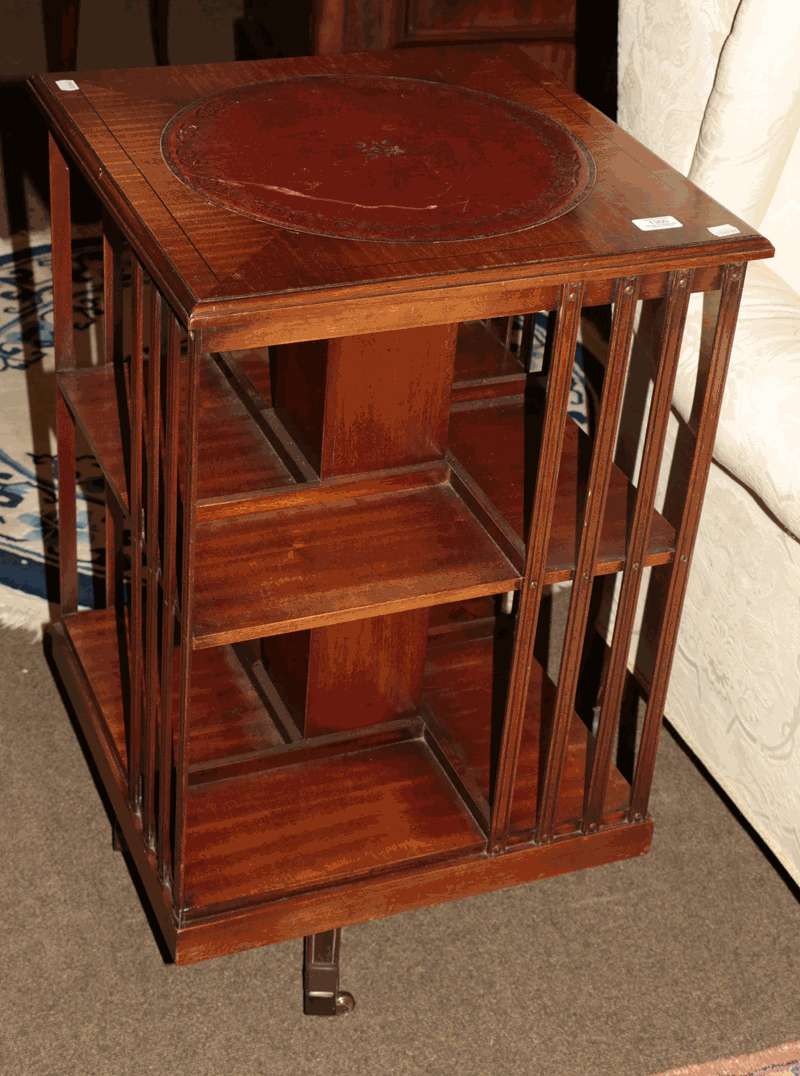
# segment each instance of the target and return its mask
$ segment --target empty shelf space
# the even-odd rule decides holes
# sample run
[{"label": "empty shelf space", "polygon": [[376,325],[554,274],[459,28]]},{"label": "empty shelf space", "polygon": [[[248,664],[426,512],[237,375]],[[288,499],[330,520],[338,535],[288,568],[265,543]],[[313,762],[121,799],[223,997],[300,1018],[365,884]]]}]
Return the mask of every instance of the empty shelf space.
[{"label": "empty shelf space", "polygon": [[518,357],[481,321],[460,323],[458,331],[452,398],[453,402],[484,398],[496,395],[506,395],[523,390],[526,380],[526,372]]},{"label": "empty shelf space", "polygon": [[[453,766],[484,805],[488,804],[490,791],[490,759],[499,747],[507,686],[501,672],[510,646],[510,639],[488,634],[480,639],[449,641],[446,635],[431,638],[426,661],[422,713]],[[534,659],[517,769],[511,820],[511,834],[528,834],[536,827],[537,797],[541,765],[540,742],[547,739],[557,689]],[[582,814],[589,731],[577,715],[573,715],[556,811],[556,834],[574,831]],[[616,820],[628,804],[629,786],[617,769],[612,766],[605,806],[604,821]]]},{"label": "empty shelf space", "polygon": [[[190,766],[228,758],[258,755],[285,743],[236,657],[228,647],[210,649],[194,655],[192,666],[189,759]],[[120,644],[126,630],[113,610],[105,609],[74,614],[65,618],[63,622],[122,766],[127,766],[127,731],[130,719],[130,676],[123,642],[122,661]],[[177,715],[179,700],[180,653],[176,647],[173,669],[172,713]]]},{"label": "empty shelf space", "polygon": [[270,408],[272,401],[272,386],[269,353],[269,348],[257,349],[253,348],[225,353],[223,360],[230,360],[235,363],[248,380],[259,397],[259,405]]},{"label": "empty shelf space", "polygon": [[[123,449],[123,429],[117,395],[127,391],[123,372],[112,366],[103,366],[90,369],[58,373],[58,382],[76,422],[100,466],[116,500],[127,510],[129,505],[128,492],[128,454]],[[127,446],[129,433],[126,427],[125,436]]]},{"label": "empty shelf space", "polygon": [[[518,537],[523,537],[531,508],[530,491],[535,480],[535,458],[529,461],[526,475],[526,447],[531,431],[525,432],[526,418],[522,397],[480,407],[474,406],[454,410],[451,415],[449,438],[450,452],[501,513]],[[565,428],[564,444],[548,552],[545,583],[569,580],[574,572],[580,536],[578,529],[579,507],[585,499],[593,442],[569,419]],[[635,489],[615,465],[612,470],[595,574],[609,574],[621,569],[625,563],[629,527],[635,505]],[[655,510],[644,565],[669,563],[675,547],[675,529]],[[535,415],[528,415],[528,421],[535,421]]]},{"label": "empty shelf space", "polygon": [[519,587],[520,576],[448,483],[384,494],[305,506],[201,524],[197,527],[195,572],[196,584],[194,646],[199,647],[261,637],[490,594]]},{"label": "empty shelf space", "polygon": [[[198,500],[217,499],[235,491],[240,494],[295,484],[294,480],[267,439],[247,412],[218,366],[210,356],[203,356],[200,368],[200,391],[198,473]],[[59,383],[76,421],[102,468],[116,498],[126,511],[129,506],[130,399],[127,368],[102,366],[59,374]],[[184,438],[182,424],[181,443]]]},{"label": "empty shelf space", "polygon": [[334,756],[304,757],[299,763],[236,778],[191,786],[188,804],[185,883],[189,912],[206,913],[302,890],[322,887],[428,860],[482,852],[486,840],[423,739],[387,737],[388,741]]}]

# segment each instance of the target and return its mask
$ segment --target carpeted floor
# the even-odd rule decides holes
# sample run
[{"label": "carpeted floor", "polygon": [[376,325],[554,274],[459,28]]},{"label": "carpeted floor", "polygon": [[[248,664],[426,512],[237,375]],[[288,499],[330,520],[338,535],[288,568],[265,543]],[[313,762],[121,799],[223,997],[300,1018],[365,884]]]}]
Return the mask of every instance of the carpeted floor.
[{"label": "carpeted floor", "polygon": [[344,933],[342,985],[357,998],[357,1011],[345,1019],[317,1020],[302,1016],[300,941],[290,942],[181,969],[166,964],[121,855],[112,850],[110,824],[42,651],[25,632],[0,631],[0,847],[2,907],[0,1069],[6,1076],[162,1076],[354,1076],[440,1074],[466,1076],[644,1076],[691,1063],[752,1052],[797,1038],[800,1016],[797,988],[800,916],[798,895],[671,735],[664,733],[652,803],[656,824],[653,852],[647,857],[350,928]]},{"label": "carpeted floor", "polygon": [[749,1055],[713,1061],[699,1065],[682,1066],[659,1076],[800,1076],[800,1041],[795,1041],[768,1050]]}]

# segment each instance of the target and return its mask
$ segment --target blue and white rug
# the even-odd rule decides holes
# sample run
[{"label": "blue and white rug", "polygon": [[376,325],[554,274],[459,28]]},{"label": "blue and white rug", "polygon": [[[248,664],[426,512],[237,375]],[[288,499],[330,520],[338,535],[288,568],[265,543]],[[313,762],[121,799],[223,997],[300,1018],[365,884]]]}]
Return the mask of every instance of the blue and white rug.
[{"label": "blue and white rug", "polygon": [[[39,631],[57,615],[58,585],[58,536],[52,274],[50,246],[45,232],[38,243],[0,252],[0,624]],[[105,569],[102,539],[104,508],[103,480],[93,456],[78,444],[78,520],[79,596],[82,606],[93,607],[102,590]],[[81,365],[98,362],[102,307],[100,242],[95,238],[73,244],[73,280],[77,362]],[[568,413],[584,428],[588,427],[582,349],[578,347]],[[546,315],[537,316],[529,368],[537,369],[544,344]]]},{"label": "blue and white rug", "polygon": [[[45,242],[0,254],[0,624],[39,631],[55,614],[58,595],[58,539],[52,277],[50,243]],[[103,516],[103,481],[93,456],[78,448],[78,478],[80,495],[78,513],[79,590],[81,603],[91,607],[104,573],[104,556],[100,540]],[[96,334],[91,331],[101,315],[101,254],[97,239],[77,242],[73,260],[74,310],[81,363],[96,361]]]}]

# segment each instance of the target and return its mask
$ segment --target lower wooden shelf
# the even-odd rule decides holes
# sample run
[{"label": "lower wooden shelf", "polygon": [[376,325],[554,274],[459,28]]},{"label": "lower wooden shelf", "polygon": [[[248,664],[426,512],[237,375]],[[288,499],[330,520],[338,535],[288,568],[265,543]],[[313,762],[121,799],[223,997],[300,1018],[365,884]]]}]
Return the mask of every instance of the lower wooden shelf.
[{"label": "lower wooden shelf", "polygon": [[191,787],[188,805],[186,857],[186,897],[193,911],[213,912],[266,899],[281,899],[294,892],[330,886],[380,872],[483,851],[486,838],[453,787],[425,739],[422,723],[414,722],[405,730],[387,730],[384,742],[359,748],[355,742],[343,753],[309,758],[302,750],[283,757],[289,764],[240,777]]},{"label": "lower wooden shelf", "polygon": [[[621,823],[629,787],[615,769],[610,782],[601,840],[581,837],[575,832],[582,801],[589,733],[577,716],[573,719],[557,814],[556,843],[575,846],[567,856],[529,843],[535,816],[541,737],[545,737],[553,687],[536,665],[533,672],[511,824],[522,859],[487,856],[488,807],[492,738],[499,733],[493,699],[504,686],[495,668],[503,643],[482,618],[473,624],[477,638],[435,631],[429,644],[422,709],[384,725],[290,744],[272,719],[231,648],[212,648],[195,655],[190,712],[190,762],[185,859],[185,906],[178,914],[151,875],[148,890],[165,904],[160,913],[167,925],[174,919],[173,953],[178,956],[180,934],[204,923],[216,938],[223,923],[259,921],[267,908],[281,909],[282,937],[305,931],[302,908],[315,907],[318,923],[329,901],[331,922],[348,921],[341,908],[342,892],[361,886],[365,895],[349,922],[442,901],[535,877],[643,853],[649,843],[649,827]],[[127,628],[110,609],[69,615],[56,629],[56,656],[129,844],[139,842],[139,870],[155,872],[137,817],[127,806],[125,773],[129,688],[120,646]],[[266,942],[248,929],[213,951],[191,948],[190,960]],[[462,888],[447,897],[434,890],[420,894],[413,878],[449,876]],[[396,886],[395,903],[386,910],[384,885]],[[506,860],[506,868],[480,866],[495,859]],[[296,900],[298,919],[285,915]]]},{"label": "lower wooden shelf", "polygon": [[[265,709],[262,701],[230,647],[218,647],[197,653],[193,662],[189,756],[190,768],[231,756],[247,757],[261,753],[287,742]],[[76,657],[87,680],[105,731],[109,750],[121,773],[127,766],[127,748],[130,705],[130,674],[125,655],[126,646],[120,644],[127,634],[127,623],[122,624],[112,608],[77,613],[65,618],[63,624]],[[177,712],[179,683],[179,654],[176,649],[173,665],[172,711]]]},{"label": "lower wooden shelf", "polygon": [[[491,778],[490,762],[499,748],[506,683],[503,671],[510,657],[510,637],[483,621],[476,622],[478,637],[451,639],[451,633],[440,634],[431,639],[426,662],[423,713],[455,769],[464,774],[464,782],[488,816]],[[516,840],[529,840],[536,825],[538,791],[543,761],[542,746],[547,744],[557,689],[536,660],[532,658],[530,685],[521,741],[511,819],[511,834]],[[555,834],[560,835],[577,831],[582,813],[584,788],[591,744],[590,732],[577,715],[573,713],[555,815]],[[621,820],[629,802],[630,785],[612,765],[602,823],[609,824]]]}]

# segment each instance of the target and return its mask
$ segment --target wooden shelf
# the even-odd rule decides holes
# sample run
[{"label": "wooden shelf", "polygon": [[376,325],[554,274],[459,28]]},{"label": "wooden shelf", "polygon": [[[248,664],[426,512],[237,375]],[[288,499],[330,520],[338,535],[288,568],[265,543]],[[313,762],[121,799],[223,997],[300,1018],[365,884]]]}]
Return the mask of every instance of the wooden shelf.
[{"label": "wooden shelf", "polygon": [[[485,850],[489,777],[494,702],[498,691],[495,638],[488,635],[473,640],[434,634],[428,647],[422,713],[374,727],[289,745],[272,720],[230,647],[209,648],[195,655],[190,709],[189,778],[186,860],[186,898],[191,917],[205,916],[368,875],[479,855]],[[106,750],[121,778],[127,764],[128,676],[119,643],[128,627],[109,609],[65,616],[62,623],[101,720]],[[512,838],[527,840],[535,822],[540,749],[555,689],[534,661],[512,817]],[[573,719],[557,815],[556,836],[575,830],[581,812],[588,733],[576,715]],[[628,783],[613,769],[603,822],[619,821],[628,799]],[[179,666],[177,651],[172,702],[177,707]]]},{"label": "wooden shelf", "polygon": [[[189,767],[232,757],[242,758],[259,755],[287,742],[267,713],[259,696],[230,648],[220,647],[203,651],[194,657],[190,714]],[[128,649],[119,645],[127,629],[111,608],[74,614],[63,619],[69,640],[90,686],[95,703],[107,729],[107,747],[116,754],[116,762],[123,770],[127,765],[127,726],[130,719],[130,676],[126,660],[119,655]],[[173,713],[178,711],[179,652],[176,648],[173,670]]]},{"label": "wooden shelf", "polygon": [[[201,358],[200,390],[198,500],[219,499],[235,488],[240,495],[264,489],[294,485],[294,479],[252,418],[212,357]],[[129,511],[129,469],[130,415],[127,370],[111,365],[59,373],[59,383],[75,419],[99,463],[116,499],[125,511]]]},{"label": "wooden shelf", "polygon": [[[500,634],[485,634],[479,638],[451,641],[447,635],[433,637],[428,649],[422,711],[450,761],[487,815],[490,796],[490,758],[499,745],[506,686],[502,671],[511,639]],[[516,787],[511,816],[511,834],[526,839],[536,825],[537,797],[542,761],[540,754],[541,743],[546,743],[557,689],[534,658],[517,769]],[[576,831],[582,814],[589,738],[588,730],[577,714],[573,714],[556,812],[555,835]],[[628,803],[630,786],[616,768],[612,767],[605,806],[604,823],[619,821]]]},{"label": "wooden shelf", "polygon": [[[453,456],[503,516],[518,539],[523,539],[526,519],[530,515],[532,488],[535,480],[536,420],[534,405],[529,404],[527,417],[524,398],[520,396],[478,405],[470,404],[454,408],[451,415],[449,442]],[[547,562],[546,584],[572,579],[580,539],[578,523],[583,505],[591,460],[592,442],[572,421],[567,420]],[[635,503],[635,490],[618,468],[613,466],[595,574],[602,575],[619,571],[625,564],[628,535]],[[675,548],[675,530],[658,512],[654,511],[645,561],[646,566],[669,563]]]},{"label": "wooden shelf", "polygon": [[296,763],[242,777],[192,786],[188,803],[186,859],[186,896],[194,914],[203,914],[296,891],[322,887],[392,869],[481,852],[487,838],[467,810],[422,735],[412,737],[389,728],[385,741],[345,753],[314,758],[300,751]]},{"label": "wooden shelf", "polygon": [[198,525],[196,543],[195,647],[206,647],[449,602],[518,588],[521,576],[448,483],[390,493],[285,509]]},{"label": "wooden shelf", "polygon": [[453,403],[504,396],[524,391],[527,375],[526,371],[518,356],[511,352],[484,322],[465,322],[459,325],[451,400]]}]

